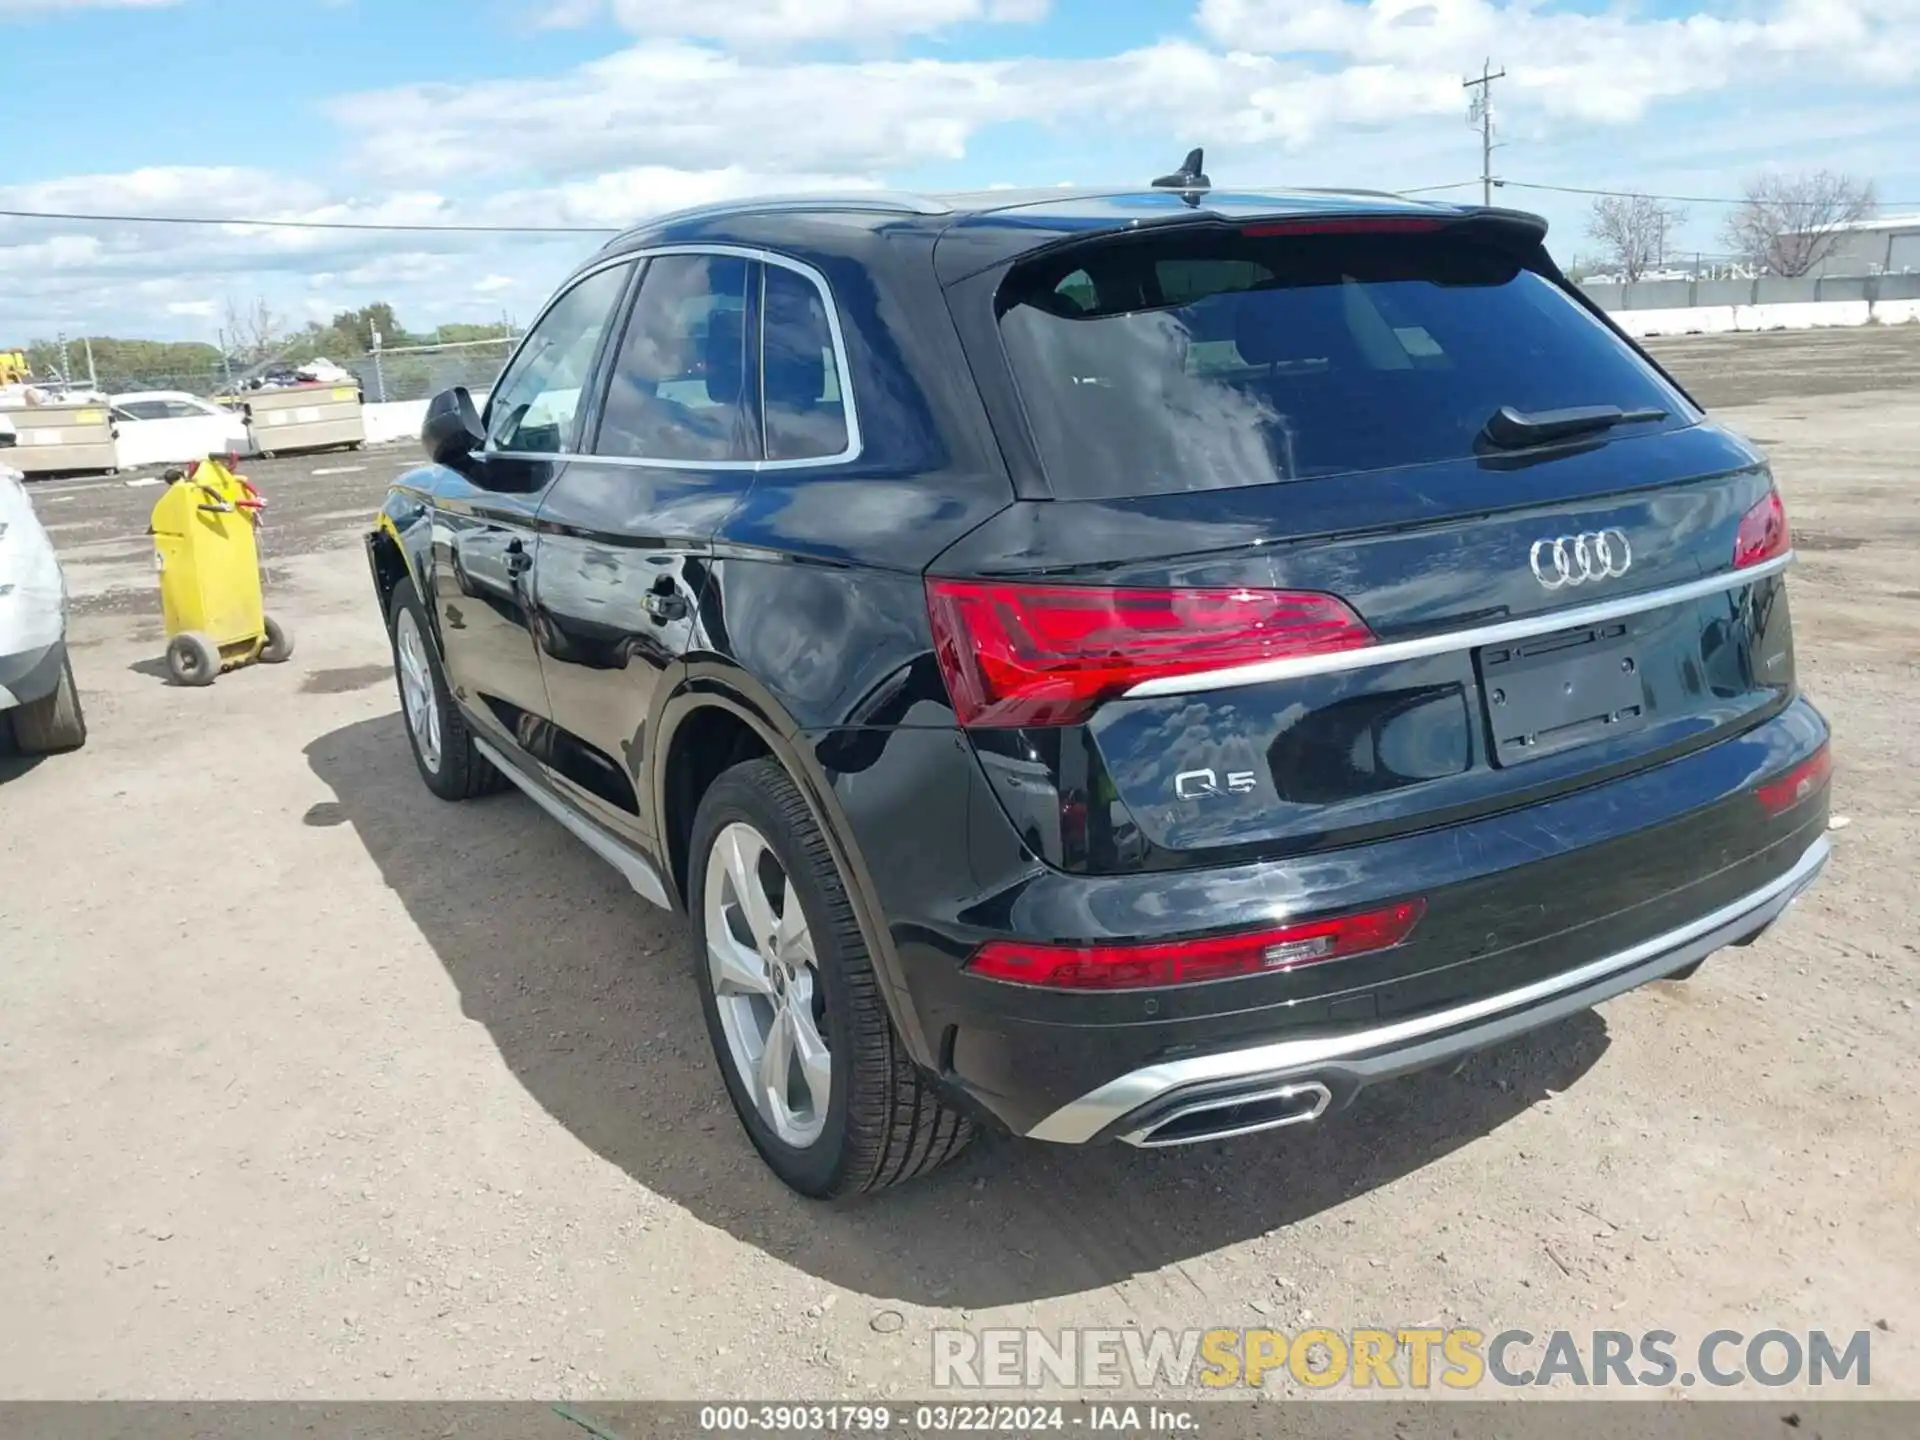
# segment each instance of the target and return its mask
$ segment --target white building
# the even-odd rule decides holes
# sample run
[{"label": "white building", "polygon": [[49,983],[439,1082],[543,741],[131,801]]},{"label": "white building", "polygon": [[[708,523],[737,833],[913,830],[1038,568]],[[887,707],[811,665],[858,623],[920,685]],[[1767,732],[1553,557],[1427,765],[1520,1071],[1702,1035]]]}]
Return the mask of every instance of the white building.
[{"label": "white building", "polygon": [[1836,276],[1855,276],[1882,273],[1920,272],[1920,213],[1856,221],[1839,228],[1831,245],[1815,273]]}]

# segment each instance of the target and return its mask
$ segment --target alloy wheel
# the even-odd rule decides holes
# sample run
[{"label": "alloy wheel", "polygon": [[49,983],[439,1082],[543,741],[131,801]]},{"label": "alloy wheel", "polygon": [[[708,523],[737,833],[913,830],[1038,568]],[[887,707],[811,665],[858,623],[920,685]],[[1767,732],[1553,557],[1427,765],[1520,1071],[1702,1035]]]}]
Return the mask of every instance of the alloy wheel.
[{"label": "alloy wheel", "polygon": [[438,772],[441,758],[441,730],[436,691],[424,640],[412,608],[402,607],[396,623],[396,654],[402,698],[407,722],[424,765],[431,771]]},{"label": "alloy wheel", "polygon": [[782,1142],[802,1150],[817,1140],[825,1127],[832,1086],[832,1061],[824,1035],[825,1000],[811,933],[797,892],[765,838],[749,824],[734,821],[716,835],[706,869],[704,916],[710,979],[730,1061],[762,1119]]}]

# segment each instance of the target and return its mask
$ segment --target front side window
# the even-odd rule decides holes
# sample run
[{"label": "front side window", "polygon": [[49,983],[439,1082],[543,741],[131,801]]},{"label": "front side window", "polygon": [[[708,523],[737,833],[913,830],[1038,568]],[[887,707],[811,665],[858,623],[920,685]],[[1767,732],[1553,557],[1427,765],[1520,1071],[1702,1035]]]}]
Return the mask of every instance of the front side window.
[{"label": "front side window", "polygon": [[766,268],[763,343],[763,365],[766,447],[768,460],[828,459],[844,454],[850,442],[846,401],[824,299],[818,287],[808,278],[783,266],[770,265]]},{"label": "front side window", "polygon": [[751,350],[747,322],[749,288],[758,273],[758,263],[737,256],[688,254],[658,256],[649,262],[610,370],[608,390],[594,452],[609,457],[677,461],[723,462],[759,459],[757,427],[748,381]]},{"label": "front side window", "polygon": [[631,271],[631,265],[616,265],[583,278],[548,310],[493,391],[488,403],[487,442],[493,450],[534,454],[562,454],[575,449],[574,422],[597,348]]}]

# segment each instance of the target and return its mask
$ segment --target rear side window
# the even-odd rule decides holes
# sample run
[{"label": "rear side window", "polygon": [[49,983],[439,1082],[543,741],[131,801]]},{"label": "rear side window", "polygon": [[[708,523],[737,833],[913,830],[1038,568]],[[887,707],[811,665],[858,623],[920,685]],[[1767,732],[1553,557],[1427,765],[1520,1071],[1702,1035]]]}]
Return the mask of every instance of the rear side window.
[{"label": "rear side window", "polygon": [[748,289],[757,271],[757,263],[732,255],[662,255],[649,262],[614,359],[594,453],[612,457],[689,461],[739,461],[759,458],[747,379],[750,349],[746,322]]},{"label": "rear side window", "polygon": [[1667,427],[1690,423],[1692,410],[1650,367],[1558,287],[1502,251],[1466,238],[1428,235],[1264,236],[1211,229],[1177,236],[1120,239],[1041,259],[1011,272],[999,295],[1000,329],[1051,486],[1060,498],[1101,498],[1262,484],[1461,458],[1476,453],[1482,426],[1503,405],[1529,412],[1595,404],[1668,411]]},{"label": "rear side window", "polygon": [[825,304],[818,288],[806,277],[781,265],[769,264],[765,271],[764,355],[763,360],[766,447],[768,460],[816,460],[841,456],[849,447],[847,408]]}]

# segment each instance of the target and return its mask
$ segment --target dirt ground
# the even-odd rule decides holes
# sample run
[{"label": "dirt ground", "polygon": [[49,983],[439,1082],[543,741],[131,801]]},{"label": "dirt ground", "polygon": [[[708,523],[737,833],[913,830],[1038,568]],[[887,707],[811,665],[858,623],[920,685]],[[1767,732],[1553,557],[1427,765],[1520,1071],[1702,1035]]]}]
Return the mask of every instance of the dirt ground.
[{"label": "dirt ground", "polygon": [[0,1397],[758,1397],[926,1395],[935,1325],[1519,1326],[1533,1330],[1873,1329],[1874,1391],[1920,1396],[1920,1179],[1915,856],[1920,853],[1920,477],[1920,325],[1903,329],[1673,341],[1659,352],[1722,418],[1771,448],[1799,537],[1791,590],[1803,683],[1836,725],[1836,857],[1821,885],[1760,943],[1446,1073],[1372,1092],[1334,1125],[1182,1151],[1070,1150],[992,1139],[934,1177],[860,1204],[824,1208],[782,1190],[738,1131],[707,1053],[682,933],[518,794],[460,807],[434,801],[413,774],[358,534],[409,447],[250,466],[267,497],[270,604],[296,632],[296,657],[191,691],[168,685],[144,518],[159,491],[118,477],[36,486],[76,594],[75,662],[94,733],[82,753],[0,763]]}]

